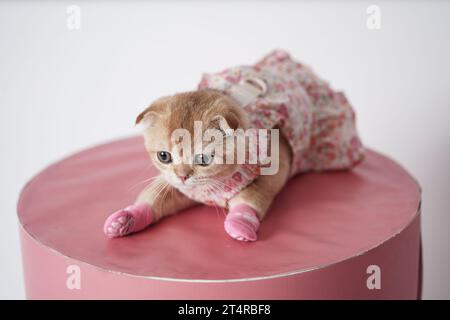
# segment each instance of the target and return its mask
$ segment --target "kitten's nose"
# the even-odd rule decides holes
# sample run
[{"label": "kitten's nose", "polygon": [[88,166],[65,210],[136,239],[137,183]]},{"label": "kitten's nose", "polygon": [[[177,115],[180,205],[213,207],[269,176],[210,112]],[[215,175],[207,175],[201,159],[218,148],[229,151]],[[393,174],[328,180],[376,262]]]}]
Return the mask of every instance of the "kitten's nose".
[{"label": "kitten's nose", "polygon": [[174,172],[177,176],[183,183],[190,177],[192,173],[192,169],[190,166],[182,164],[174,168]]}]

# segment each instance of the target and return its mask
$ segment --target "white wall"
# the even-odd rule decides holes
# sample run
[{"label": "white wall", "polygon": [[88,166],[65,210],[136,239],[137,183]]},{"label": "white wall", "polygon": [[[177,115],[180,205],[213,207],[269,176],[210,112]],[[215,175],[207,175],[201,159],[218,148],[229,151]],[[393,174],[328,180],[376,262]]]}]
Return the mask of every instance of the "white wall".
[{"label": "white wall", "polygon": [[[423,188],[423,232],[425,265],[424,298],[450,298],[450,253],[448,249],[450,221],[450,125],[450,80],[450,4],[443,2],[390,3],[377,1],[369,2],[318,3],[231,1],[217,3],[203,2],[110,2],[74,0],[70,2],[14,2],[4,1],[0,3],[0,201],[2,228],[0,235],[0,298],[24,298],[15,206],[20,189],[29,178],[49,163],[84,147],[107,140],[135,133],[132,125],[135,115],[153,99],[161,95],[194,88],[202,72],[218,70],[231,65],[254,62],[274,47],[286,48],[297,58],[311,65],[336,88],[344,89],[357,110],[360,131],[366,145],[388,154],[399,161],[417,177]],[[66,26],[66,8],[70,3],[81,6],[81,30],[69,31]],[[366,9],[372,3],[381,7],[381,30],[369,30],[366,26]]]}]

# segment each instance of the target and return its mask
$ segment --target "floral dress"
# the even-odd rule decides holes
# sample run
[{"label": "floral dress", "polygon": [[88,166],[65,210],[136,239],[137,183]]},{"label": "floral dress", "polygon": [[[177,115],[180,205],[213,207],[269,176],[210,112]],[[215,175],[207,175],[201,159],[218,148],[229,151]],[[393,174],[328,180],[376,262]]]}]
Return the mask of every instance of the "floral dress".
[{"label": "floral dress", "polygon": [[[239,66],[230,68],[218,73],[204,74],[198,88],[203,89],[216,89],[238,100],[250,119],[251,127],[266,129],[278,128],[290,145],[292,151],[291,178],[300,172],[346,169],[350,168],[362,160],[364,156],[364,150],[355,128],[355,114],[344,94],[331,89],[327,82],[319,78],[309,67],[295,61],[286,52],[277,50],[271,53],[252,66]],[[226,206],[228,200],[258,177],[258,169],[244,164],[234,175],[222,181],[227,191],[195,190],[180,190],[190,197],[204,203]],[[261,90],[253,96],[247,94],[242,100],[242,90],[235,90],[250,82]]]}]

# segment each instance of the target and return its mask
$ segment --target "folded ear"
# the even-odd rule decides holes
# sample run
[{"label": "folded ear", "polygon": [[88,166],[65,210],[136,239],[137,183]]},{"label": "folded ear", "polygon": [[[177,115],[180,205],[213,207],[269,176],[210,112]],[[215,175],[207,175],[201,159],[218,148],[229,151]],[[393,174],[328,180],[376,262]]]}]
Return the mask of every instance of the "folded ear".
[{"label": "folded ear", "polygon": [[158,116],[160,116],[165,115],[169,113],[169,111],[167,107],[168,103],[170,102],[171,96],[165,96],[167,97],[162,97],[153,102],[152,104],[143,111],[136,117],[135,124],[145,123],[147,125],[151,125],[151,122]]},{"label": "folded ear", "polygon": [[152,108],[152,106],[150,106],[148,107],[138,115],[135,121],[136,126],[137,125],[141,123],[145,123],[150,124],[152,120],[157,114],[156,112],[151,110]]},{"label": "folded ear", "polygon": [[223,132],[224,135],[227,135],[232,134],[233,130],[235,130],[240,127],[240,123],[238,115],[231,112],[221,115],[216,115],[210,119],[208,127],[211,128],[217,129]]}]

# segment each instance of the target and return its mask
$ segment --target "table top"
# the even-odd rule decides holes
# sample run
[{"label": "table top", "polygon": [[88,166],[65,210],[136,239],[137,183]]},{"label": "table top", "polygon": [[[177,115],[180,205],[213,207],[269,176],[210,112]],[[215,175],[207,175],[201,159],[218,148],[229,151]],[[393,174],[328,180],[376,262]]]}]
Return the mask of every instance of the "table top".
[{"label": "table top", "polygon": [[139,233],[127,237],[109,240],[102,232],[103,222],[110,213],[133,202],[140,190],[145,187],[144,181],[157,173],[151,165],[141,137],[133,137],[98,146],[73,155],[45,169],[27,184],[21,194],[18,205],[19,223],[31,237],[44,246],[64,256],[110,271],[139,276],[181,281],[234,281],[274,277],[321,268],[356,256],[376,247],[401,232],[416,216],[420,208],[420,190],[415,180],[400,166],[388,158],[368,149],[366,159],[353,170],[302,174],[292,179],[277,197],[261,225],[258,242],[250,243],[239,242],[230,238],[223,229],[224,212],[213,207],[199,206],[167,218]]}]

